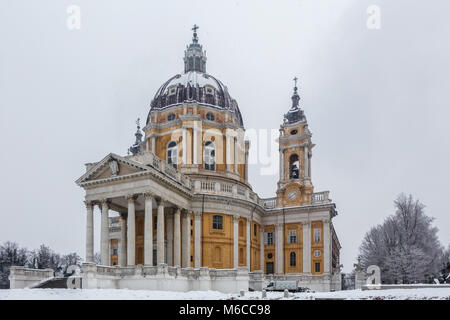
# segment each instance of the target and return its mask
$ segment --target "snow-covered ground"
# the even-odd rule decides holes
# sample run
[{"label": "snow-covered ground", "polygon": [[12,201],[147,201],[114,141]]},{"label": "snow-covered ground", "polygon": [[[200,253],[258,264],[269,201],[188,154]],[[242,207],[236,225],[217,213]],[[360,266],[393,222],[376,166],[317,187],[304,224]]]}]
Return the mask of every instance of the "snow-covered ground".
[{"label": "snow-covered ground", "polygon": [[[83,290],[79,289],[12,289],[8,290],[0,290],[0,300],[34,300],[38,299],[49,300],[88,300],[92,299],[109,300],[215,300],[238,299],[261,299],[261,292],[245,292],[245,296],[241,297],[237,294],[227,294],[214,291],[203,291],[181,292],[138,290],[116,289],[87,289]],[[384,299],[395,300],[440,299],[450,300],[450,288],[427,288],[425,289],[401,289],[379,290],[370,290],[366,291],[356,290],[322,293],[290,293],[288,299],[308,300],[325,298],[332,299],[366,299],[373,300]],[[267,299],[285,299],[282,292],[267,292]]]}]

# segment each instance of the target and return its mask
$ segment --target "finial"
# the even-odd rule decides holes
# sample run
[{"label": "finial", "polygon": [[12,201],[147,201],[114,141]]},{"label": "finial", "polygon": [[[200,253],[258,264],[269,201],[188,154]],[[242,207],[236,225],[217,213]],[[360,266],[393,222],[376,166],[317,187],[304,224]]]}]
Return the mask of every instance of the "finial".
[{"label": "finial", "polygon": [[136,123],[138,129],[140,129],[140,118],[137,118]]},{"label": "finial", "polygon": [[294,89],[295,88],[297,88],[297,82],[298,78],[297,77],[293,77],[295,78],[293,79],[295,83]]},{"label": "finial", "polygon": [[197,43],[198,41],[197,35],[197,31],[199,28],[195,23],[193,27],[191,30],[193,30],[193,42]]}]

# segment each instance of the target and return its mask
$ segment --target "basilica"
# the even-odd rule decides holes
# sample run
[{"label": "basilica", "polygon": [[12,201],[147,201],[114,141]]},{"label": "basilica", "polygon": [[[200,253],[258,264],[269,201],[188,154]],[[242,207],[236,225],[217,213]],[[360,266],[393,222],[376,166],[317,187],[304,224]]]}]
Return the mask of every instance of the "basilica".
[{"label": "basilica", "polygon": [[[260,198],[248,181],[248,162],[250,143],[244,137],[244,122],[238,104],[222,81],[207,73],[207,59],[194,25],[192,41],[184,52],[184,71],[163,82],[151,102],[144,127],[137,126],[136,139],[126,155],[109,154],[99,161],[86,164],[86,171],[75,183],[85,190],[86,218],[86,263],[82,272],[105,276],[92,285],[99,287],[115,286],[109,282],[116,276],[131,276],[135,288],[144,288],[145,275],[165,274],[180,279],[185,276],[194,281],[218,281],[220,277],[234,281],[239,278],[249,281],[280,279],[297,279],[303,286],[322,291],[340,290],[340,245],[332,220],[337,214],[336,206],[329,197],[329,191],[315,192],[311,176],[311,168],[313,148],[312,137],[304,111],[300,106],[300,98],[296,83],[293,90],[291,106],[286,106],[287,111],[279,131],[279,180],[273,198]],[[100,236],[94,236],[94,214],[96,205],[101,216]],[[100,240],[100,264],[94,264],[94,242]]]}]

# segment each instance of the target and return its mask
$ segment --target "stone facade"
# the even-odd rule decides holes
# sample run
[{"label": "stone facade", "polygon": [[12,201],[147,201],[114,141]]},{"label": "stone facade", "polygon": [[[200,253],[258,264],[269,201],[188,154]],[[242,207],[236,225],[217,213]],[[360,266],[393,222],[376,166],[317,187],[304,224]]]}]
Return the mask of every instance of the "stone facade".
[{"label": "stone facade", "polygon": [[[312,135],[303,112],[299,107],[299,96],[294,88],[293,105],[280,128],[280,177],[275,198],[262,199],[253,190],[248,181],[248,155],[250,143],[244,140],[244,128],[237,102],[231,98],[225,86],[215,78],[205,73],[206,57],[198,47],[198,38],[195,34],[195,45],[187,48],[186,57],[202,56],[200,70],[187,68],[184,75],[173,77],[160,88],[153,102],[142,135],[138,126],[136,142],[130,149],[133,154],[125,156],[110,154],[98,162],[86,164],[86,173],[75,182],[85,190],[86,216],[86,262],[93,263],[94,230],[93,219],[96,206],[101,216],[101,269],[116,265],[118,269],[133,268],[134,275],[128,282],[123,279],[110,287],[116,287],[144,281],[139,272],[161,267],[162,274],[173,274],[177,277],[194,268],[192,272],[207,277],[216,276],[224,270],[245,268],[250,274],[251,281],[259,283],[262,273],[274,277],[296,278],[304,285],[320,291],[336,290],[340,288],[339,242],[332,221],[337,214],[335,205],[329,198],[329,192],[315,192],[311,179]],[[99,272],[98,266],[95,275],[98,283],[113,283],[103,279],[118,276]],[[196,288],[196,284],[188,286],[182,284],[183,288]],[[161,281],[173,282],[166,277],[161,277]],[[158,288],[167,286],[159,283]]]}]

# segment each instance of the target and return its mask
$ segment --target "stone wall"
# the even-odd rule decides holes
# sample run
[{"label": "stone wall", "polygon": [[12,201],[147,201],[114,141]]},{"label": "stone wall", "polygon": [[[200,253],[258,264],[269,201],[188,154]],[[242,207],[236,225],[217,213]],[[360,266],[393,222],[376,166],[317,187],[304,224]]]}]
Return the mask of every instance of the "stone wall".
[{"label": "stone wall", "polygon": [[109,289],[124,289],[176,291],[200,291],[213,290],[228,293],[237,293],[241,290],[247,290],[249,286],[249,277],[247,268],[229,269],[195,268],[188,268],[170,267],[165,264],[154,266],[118,267],[97,266],[91,263],[85,263],[82,267],[82,281],[84,289],[94,288]]},{"label": "stone wall", "polygon": [[32,287],[38,284],[42,281],[53,278],[55,272],[51,269],[31,269],[20,266],[12,266],[10,269],[10,273],[9,277],[10,283],[10,289],[16,289]]}]

